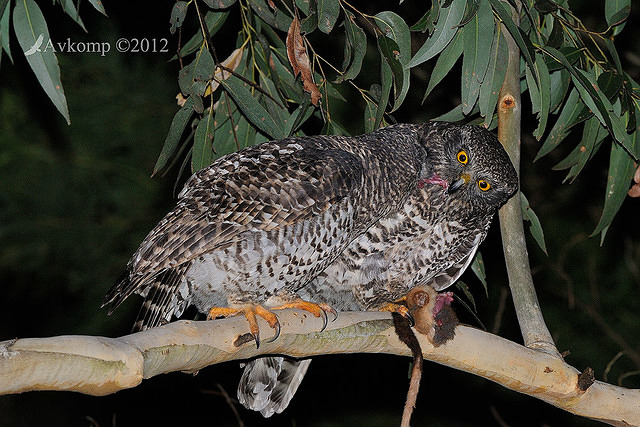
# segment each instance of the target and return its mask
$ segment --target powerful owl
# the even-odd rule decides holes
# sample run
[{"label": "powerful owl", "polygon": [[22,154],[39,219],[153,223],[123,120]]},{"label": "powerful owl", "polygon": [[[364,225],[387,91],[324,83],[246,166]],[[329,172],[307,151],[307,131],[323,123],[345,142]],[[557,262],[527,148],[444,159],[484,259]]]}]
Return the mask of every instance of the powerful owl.
[{"label": "powerful owl", "polygon": [[[180,194],[177,206],[149,233],[127,265],[127,270],[106,295],[103,305],[111,305],[109,314],[133,292],[145,298],[133,330],[155,327],[181,315],[190,304],[211,318],[241,314],[246,316],[251,334],[259,346],[259,331],[255,316],[264,317],[277,335],[280,327],[273,309],[297,307],[323,317],[334,310],[404,310],[397,302],[415,286],[430,286],[439,291],[451,285],[466,269],[486,234],[495,210],[517,191],[518,177],[504,149],[491,132],[477,126],[431,122],[420,124],[399,124],[357,137],[329,136],[298,137],[263,143],[223,157],[191,177]],[[288,405],[310,363],[277,357],[263,357],[248,362],[240,382],[238,396],[240,403],[267,416],[281,412]],[[445,294],[436,306],[447,304],[450,296]]]}]

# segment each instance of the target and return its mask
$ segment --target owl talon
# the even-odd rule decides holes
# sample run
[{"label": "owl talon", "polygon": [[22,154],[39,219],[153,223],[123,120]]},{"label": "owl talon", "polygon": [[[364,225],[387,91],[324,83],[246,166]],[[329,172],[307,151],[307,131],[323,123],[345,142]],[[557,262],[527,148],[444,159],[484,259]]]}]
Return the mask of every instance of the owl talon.
[{"label": "owl talon", "polygon": [[270,327],[275,330],[275,335],[266,342],[272,342],[277,339],[280,333],[280,325],[276,315],[270,311],[259,305],[248,304],[238,308],[224,307],[214,307],[210,309],[206,320],[214,319],[218,317],[231,317],[243,313],[249,324],[250,333],[254,340],[257,348],[259,348],[260,342],[259,331],[259,327],[256,316],[259,316],[266,320]]},{"label": "owl talon", "polygon": [[314,303],[300,299],[299,298],[294,300],[278,306],[272,308],[275,310],[278,309],[284,309],[289,308],[300,309],[308,312],[312,314],[316,317],[322,318],[323,322],[323,325],[320,332],[324,331],[328,323],[328,318],[327,313],[332,313],[334,317],[333,321],[337,320],[337,311],[327,304],[323,303]]},{"label": "owl talon", "polygon": [[388,303],[377,309],[380,311],[394,312],[399,314],[406,319],[409,323],[412,328],[415,324],[415,320],[407,307],[404,305],[396,303]]}]

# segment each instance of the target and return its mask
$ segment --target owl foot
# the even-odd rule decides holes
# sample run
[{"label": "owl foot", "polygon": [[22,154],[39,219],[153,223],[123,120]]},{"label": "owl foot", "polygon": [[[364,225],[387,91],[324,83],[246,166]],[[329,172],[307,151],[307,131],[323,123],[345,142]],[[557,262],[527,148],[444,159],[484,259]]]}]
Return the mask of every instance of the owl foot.
[{"label": "owl foot", "polygon": [[399,314],[408,320],[411,326],[413,327],[415,323],[414,319],[412,315],[406,305],[400,304],[398,302],[403,302],[404,298],[392,303],[387,303],[378,308],[377,310],[380,311],[394,312]]},{"label": "owl foot", "polygon": [[207,319],[214,319],[218,317],[229,317],[241,314],[245,316],[249,324],[250,333],[254,340],[258,349],[260,344],[259,329],[256,316],[259,316],[266,320],[270,327],[275,330],[274,336],[266,342],[272,342],[280,335],[280,324],[276,315],[270,311],[259,305],[247,304],[238,308],[224,307],[214,307],[210,309],[208,314]]},{"label": "owl foot", "polygon": [[330,313],[334,316],[332,321],[335,321],[337,318],[337,313],[332,307],[327,304],[323,303],[315,303],[309,302],[298,298],[294,300],[274,307],[271,309],[285,309],[289,308],[300,309],[311,313],[316,317],[321,317],[323,320],[323,326],[320,332],[324,331],[328,323],[328,318],[327,313]]}]

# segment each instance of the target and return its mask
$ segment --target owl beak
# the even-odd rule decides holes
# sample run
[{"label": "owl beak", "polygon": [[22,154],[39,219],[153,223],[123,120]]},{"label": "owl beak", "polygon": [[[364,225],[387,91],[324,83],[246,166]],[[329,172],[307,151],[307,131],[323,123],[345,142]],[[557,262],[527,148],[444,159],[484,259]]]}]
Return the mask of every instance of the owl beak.
[{"label": "owl beak", "polygon": [[452,194],[462,187],[465,184],[470,180],[470,176],[467,174],[463,174],[461,177],[456,180],[452,181],[449,185],[447,191],[448,194]]}]

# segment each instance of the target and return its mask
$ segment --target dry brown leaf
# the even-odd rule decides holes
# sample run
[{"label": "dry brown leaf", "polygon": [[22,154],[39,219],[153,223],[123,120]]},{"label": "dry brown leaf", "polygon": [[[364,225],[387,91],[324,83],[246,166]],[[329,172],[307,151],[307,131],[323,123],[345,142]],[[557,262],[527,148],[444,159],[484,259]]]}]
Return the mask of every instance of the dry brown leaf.
[{"label": "dry brown leaf", "polygon": [[[236,49],[220,64],[224,67],[233,71],[237,68],[241,61],[243,54],[244,47]],[[210,89],[205,92],[205,97],[217,89],[219,85],[219,81],[228,79],[232,74],[228,71],[224,70],[218,66],[214,74],[214,78],[211,83]]]},{"label": "dry brown leaf", "polygon": [[300,23],[297,17],[294,18],[288,32],[286,40],[287,55],[294,72],[294,76],[300,74],[304,90],[311,94],[311,102],[316,107],[322,95],[314,81],[306,48],[304,44],[304,39],[300,32]]}]

